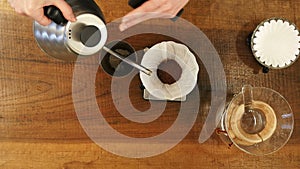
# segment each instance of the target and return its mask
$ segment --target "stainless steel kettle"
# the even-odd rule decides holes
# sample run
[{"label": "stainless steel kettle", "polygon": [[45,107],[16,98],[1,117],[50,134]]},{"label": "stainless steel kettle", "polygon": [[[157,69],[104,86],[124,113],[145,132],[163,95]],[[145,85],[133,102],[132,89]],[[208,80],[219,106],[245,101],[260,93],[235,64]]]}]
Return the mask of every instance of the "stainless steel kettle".
[{"label": "stainless steel kettle", "polygon": [[49,6],[44,8],[45,15],[52,20],[51,24],[47,26],[43,26],[36,22],[33,23],[34,36],[39,46],[44,52],[53,57],[63,60],[76,60],[79,55],[83,57],[92,55],[100,51],[106,42],[107,38],[107,31],[104,18],[102,12],[96,3],[92,0],[65,0],[71,6],[76,17],[77,21],[73,22],[67,21],[63,16],[61,12],[57,7],[53,6]]}]

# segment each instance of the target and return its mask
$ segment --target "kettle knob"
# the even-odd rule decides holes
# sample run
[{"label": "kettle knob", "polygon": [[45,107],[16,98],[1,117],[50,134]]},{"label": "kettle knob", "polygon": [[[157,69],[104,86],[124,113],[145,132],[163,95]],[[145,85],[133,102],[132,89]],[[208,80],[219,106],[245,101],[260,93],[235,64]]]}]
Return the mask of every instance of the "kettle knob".
[{"label": "kettle knob", "polygon": [[62,13],[56,6],[52,5],[50,6],[45,6],[44,9],[44,15],[50,19],[54,22],[59,25],[65,25],[68,21],[69,20],[65,19]]}]

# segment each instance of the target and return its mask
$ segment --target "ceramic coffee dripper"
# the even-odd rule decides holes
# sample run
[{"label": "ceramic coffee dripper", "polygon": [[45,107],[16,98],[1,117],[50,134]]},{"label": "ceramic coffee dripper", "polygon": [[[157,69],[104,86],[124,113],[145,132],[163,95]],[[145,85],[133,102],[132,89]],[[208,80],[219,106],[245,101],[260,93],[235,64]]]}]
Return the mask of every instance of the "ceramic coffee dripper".
[{"label": "ceramic coffee dripper", "polygon": [[281,94],[271,89],[263,87],[252,87],[249,85],[245,85],[240,93],[234,96],[234,97],[228,105],[222,117],[220,124],[216,131],[217,133],[224,142],[230,146],[234,145],[239,149],[247,153],[255,155],[267,155],[275,152],[284,146],[288,141],[292,133],[294,125],[294,119],[292,111],[289,104]]}]

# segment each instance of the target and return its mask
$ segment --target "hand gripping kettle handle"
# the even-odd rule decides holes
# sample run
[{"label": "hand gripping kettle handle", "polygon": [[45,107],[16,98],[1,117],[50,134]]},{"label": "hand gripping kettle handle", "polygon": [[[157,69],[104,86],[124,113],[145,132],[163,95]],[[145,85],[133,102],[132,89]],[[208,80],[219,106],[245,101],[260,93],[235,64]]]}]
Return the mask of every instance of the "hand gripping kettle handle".
[{"label": "hand gripping kettle handle", "polygon": [[62,13],[56,6],[52,5],[50,6],[45,6],[44,9],[44,15],[50,19],[54,22],[59,25],[65,25],[68,21],[69,20],[65,19]]}]

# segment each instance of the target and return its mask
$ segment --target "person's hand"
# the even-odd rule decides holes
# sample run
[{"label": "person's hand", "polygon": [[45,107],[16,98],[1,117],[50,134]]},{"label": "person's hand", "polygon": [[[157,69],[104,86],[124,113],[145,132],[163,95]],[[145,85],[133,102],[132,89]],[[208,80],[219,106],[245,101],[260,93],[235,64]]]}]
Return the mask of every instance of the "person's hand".
[{"label": "person's hand", "polygon": [[129,13],[122,18],[122,21],[119,27],[120,31],[123,31],[128,28],[146,20],[154,18],[171,18],[175,17],[178,12],[187,4],[189,0],[149,0],[144,3],[139,7]]},{"label": "person's hand", "polygon": [[17,13],[28,16],[32,18],[38,22],[40,24],[45,26],[51,23],[51,20],[44,15],[44,11],[43,7],[53,5],[59,8],[66,19],[70,21],[76,21],[76,19],[71,8],[68,3],[65,2],[65,0],[8,0],[8,1],[13,8],[14,8]]}]

